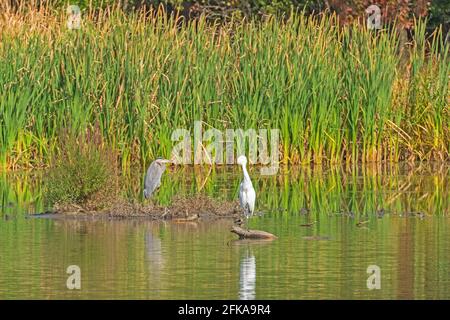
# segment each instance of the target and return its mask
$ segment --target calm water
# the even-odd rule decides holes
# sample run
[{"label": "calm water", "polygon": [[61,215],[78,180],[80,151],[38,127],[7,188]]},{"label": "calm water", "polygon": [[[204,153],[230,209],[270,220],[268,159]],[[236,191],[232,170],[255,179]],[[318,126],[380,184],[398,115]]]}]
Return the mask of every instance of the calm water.
[{"label": "calm water", "polygon": [[[231,221],[192,223],[153,222],[144,220],[89,221],[52,219],[26,219],[26,213],[45,211],[45,205],[40,174],[31,173],[0,176],[0,299],[30,298],[57,299],[121,298],[154,299],[368,299],[450,299],[450,220],[449,167],[412,168],[394,168],[383,170],[324,170],[319,172],[302,169],[283,170],[275,177],[261,177],[256,167],[251,171],[258,197],[257,209],[262,215],[251,219],[250,227],[272,232],[280,238],[271,242],[236,241],[236,236],[230,233]],[[218,198],[236,199],[240,176],[237,170],[225,169],[210,172],[206,170],[176,169],[165,177],[157,200],[164,203],[177,194],[205,193]],[[79,265],[81,272],[81,290],[69,290],[66,286],[68,265]],[[368,265],[380,266],[381,289],[367,289]],[[132,196],[140,194],[139,186],[131,181],[125,192]],[[376,213],[381,207],[386,211],[382,217]],[[414,215],[409,212],[423,212],[425,216]],[[315,221],[312,227],[300,226]],[[359,221],[369,221],[357,227]]]}]

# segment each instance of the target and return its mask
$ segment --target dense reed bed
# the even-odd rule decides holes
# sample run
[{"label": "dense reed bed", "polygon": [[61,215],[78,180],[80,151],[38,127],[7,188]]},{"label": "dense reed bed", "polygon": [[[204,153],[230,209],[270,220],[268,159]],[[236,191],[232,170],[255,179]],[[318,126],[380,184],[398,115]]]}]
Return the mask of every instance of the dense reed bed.
[{"label": "dense reed bed", "polygon": [[414,39],[406,46],[401,46],[395,28],[372,32],[359,25],[340,26],[336,17],[325,15],[311,17],[295,13],[285,20],[269,17],[261,21],[231,21],[220,25],[208,22],[205,17],[182,24],[163,13],[125,15],[119,10],[84,12],[81,30],[68,30],[65,13],[41,9],[18,13],[6,12],[0,15],[0,167],[10,168],[46,166],[60,145],[59,140],[62,135],[95,135],[98,140],[119,154],[122,169],[133,163],[143,164],[158,156],[169,156],[175,142],[170,140],[174,128],[193,129],[194,121],[201,120],[205,127],[254,129],[271,128],[281,129],[280,147],[282,161],[286,163],[343,163],[347,164],[409,160],[449,160],[450,141],[449,80],[450,69],[449,46],[445,46],[441,30],[437,29],[429,38],[425,37],[425,23],[418,21],[415,26]]}]

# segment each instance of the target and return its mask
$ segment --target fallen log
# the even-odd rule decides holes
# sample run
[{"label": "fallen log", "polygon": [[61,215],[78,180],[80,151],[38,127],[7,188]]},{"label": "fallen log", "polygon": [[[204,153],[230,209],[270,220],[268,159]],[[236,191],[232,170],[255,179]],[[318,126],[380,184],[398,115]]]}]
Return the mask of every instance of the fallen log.
[{"label": "fallen log", "polygon": [[256,230],[247,230],[237,226],[232,226],[231,231],[231,232],[236,234],[238,235],[240,239],[275,239],[278,238],[274,235],[270,233],[264,231]]}]

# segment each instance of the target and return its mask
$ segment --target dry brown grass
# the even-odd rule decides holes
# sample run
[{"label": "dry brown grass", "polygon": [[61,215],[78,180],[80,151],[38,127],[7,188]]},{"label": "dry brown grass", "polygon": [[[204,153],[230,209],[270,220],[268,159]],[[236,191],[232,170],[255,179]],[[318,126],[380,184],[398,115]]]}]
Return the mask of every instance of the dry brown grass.
[{"label": "dry brown grass", "polygon": [[191,197],[176,197],[169,206],[163,206],[152,203],[142,203],[120,199],[116,199],[110,206],[99,211],[93,211],[90,206],[70,205],[61,206],[57,204],[54,208],[54,213],[60,214],[64,214],[72,216],[76,215],[80,216],[91,215],[122,218],[131,217],[144,217],[159,220],[161,219],[168,220],[190,221],[198,219],[235,218],[241,215],[237,201],[229,201],[217,200],[207,196],[201,195]]}]

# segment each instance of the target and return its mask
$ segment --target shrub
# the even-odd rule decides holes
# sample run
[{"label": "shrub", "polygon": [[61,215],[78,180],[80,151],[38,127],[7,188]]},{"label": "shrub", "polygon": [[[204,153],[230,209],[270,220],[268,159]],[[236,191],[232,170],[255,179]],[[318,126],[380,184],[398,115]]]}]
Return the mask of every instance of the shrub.
[{"label": "shrub", "polygon": [[118,177],[116,172],[115,159],[110,151],[103,147],[90,142],[82,143],[76,140],[70,139],[58,148],[60,152],[54,159],[47,178],[46,197],[50,203],[58,210],[64,207],[76,207],[87,211],[103,209],[117,194],[118,186]]}]

